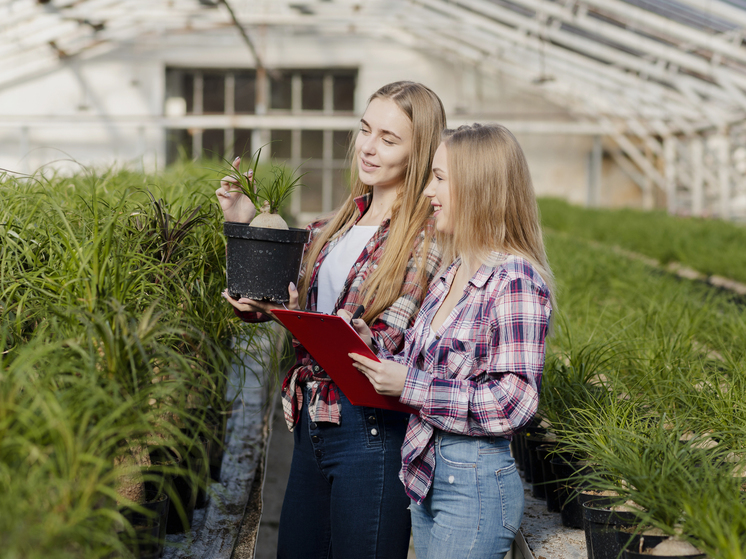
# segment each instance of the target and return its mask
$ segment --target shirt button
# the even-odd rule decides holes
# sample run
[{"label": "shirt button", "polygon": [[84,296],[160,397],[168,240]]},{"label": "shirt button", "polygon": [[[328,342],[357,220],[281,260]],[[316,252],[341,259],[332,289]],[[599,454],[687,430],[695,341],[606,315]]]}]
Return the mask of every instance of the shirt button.
[{"label": "shirt button", "polygon": [[370,430],[371,435],[376,436],[378,435],[378,430],[374,428]]},{"label": "shirt button", "polygon": [[313,371],[317,373],[320,372],[321,368],[319,365],[314,365],[312,368]]},{"label": "shirt button", "polygon": [[320,441],[320,437],[316,435],[311,436],[312,442],[317,443]]},{"label": "shirt button", "polygon": [[309,426],[312,430],[314,430],[318,427],[316,422],[311,422]]},{"label": "shirt button", "polygon": [[370,424],[375,425],[376,423],[376,418],[374,415],[370,415],[367,419]]}]

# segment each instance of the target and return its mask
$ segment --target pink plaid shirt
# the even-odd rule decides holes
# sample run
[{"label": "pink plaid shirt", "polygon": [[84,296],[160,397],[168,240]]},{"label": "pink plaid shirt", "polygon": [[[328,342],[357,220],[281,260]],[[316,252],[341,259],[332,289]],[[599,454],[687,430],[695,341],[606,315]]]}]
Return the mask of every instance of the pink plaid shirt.
[{"label": "pink plaid shirt", "polygon": [[448,293],[458,267],[455,262],[432,284],[413,327],[406,332],[404,350],[394,357],[388,348],[379,347],[379,356],[405,364],[409,368],[400,401],[419,410],[419,415],[411,415],[402,451],[402,468],[400,475],[409,496],[419,504],[424,500],[431,486],[435,464],[434,437],[436,430],[472,436],[501,436],[507,438],[527,424],[537,411],[540,385],[545,355],[545,342],[551,311],[549,292],[541,277],[524,258],[494,252],[495,265],[482,265],[467,284],[463,295],[449,317],[436,333],[435,339],[422,355],[433,317]]},{"label": "pink plaid shirt", "polygon": [[[288,427],[292,431],[298,419],[303,402],[303,384],[311,390],[308,404],[311,420],[339,424],[341,417],[340,394],[338,387],[299,342],[294,338],[293,343],[296,353],[296,363],[287,374],[283,383],[282,396],[283,409]],[[411,255],[401,287],[400,296],[370,324],[376,344],[392,353],[400,351],[403,345],[405,331],[412,325],[427,287],[417,283],[419,251],[426,234],[433,234],[432,223],[428,222],[427,231],[422,231],[414,248],[409,248]],[[349,272],[343,289],[334,307],[334,315],[338,309],[345,309],[352,313],[362,301],[361,288],[365,279],[376,268],[385,247],[389,232],[390,220],[386,219],[366,245]],[[321,265],[347,230],[336,234],[323,248],[311,271],[312,277],[307,297],[306,310],[316,311],[318,291],[318,272]],[[424,261],[428,285],[440,266],[440,254],[433,240]],[[328,222],[326,218],[312,223],[307,227],[311,232],[309,245]],[[370,194],[355,199],[359,211],[358,222],[370,204]],[[245,321],[259,321],[267,318],[257,313],[235,312]],[[387,249],[401,250],[405,247],[391,247]],[[306,269],[301,274],[309,273]]]}]

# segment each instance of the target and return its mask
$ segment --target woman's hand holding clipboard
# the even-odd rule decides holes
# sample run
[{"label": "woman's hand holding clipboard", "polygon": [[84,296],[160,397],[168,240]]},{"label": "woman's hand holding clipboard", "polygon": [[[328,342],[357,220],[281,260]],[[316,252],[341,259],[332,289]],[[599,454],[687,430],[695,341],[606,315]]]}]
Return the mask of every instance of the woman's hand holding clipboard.
[{"label": "woman's hand holding clipboard", "polygon": [[[391,409],[411,413],[418,413],[414,409],[399,402],[398,397],[378,393],[365,374],[355,366],[356,362],[352,356],[361,356],[373,363],[380,361],[368,345],[370,341],[370,330],[363,321],[356,319],[354,328],[349,324],[352,317],[348,312],[340,311],[339,315],[326,315],[321,313],[282,309],[273,311],[276,319],[289,329],[315,360],[327,373],[350,401],[354,405]],[[357,328],[368,333],[368,344],[358,333]]]}]

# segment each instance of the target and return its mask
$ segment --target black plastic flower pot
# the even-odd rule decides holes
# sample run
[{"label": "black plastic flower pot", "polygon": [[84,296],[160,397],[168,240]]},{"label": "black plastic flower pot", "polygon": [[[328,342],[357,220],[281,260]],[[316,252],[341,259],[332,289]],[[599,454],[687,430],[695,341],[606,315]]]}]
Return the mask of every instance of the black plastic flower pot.
[{"label": "black plastic flower pot", "polygon": [[527,467],[523,462],[523,448],[526,443],[525,436],[522,432],[514,434],[511,443],[511,451],[515,460],[515,464],[518,469],[522,471]]},{"label": "black plastic flower pot", "polygon": [[634,513],[614,510],[610,508],[612,500],[605,498],[594,497],[583,503],[583,509],[584,529],[586,534],[587,554],[589,559],[618,559],[622,551],[622,547],[618,541],[616,532],[621,529],[631,527],[638,523],[638,518]]},{"label": "black plastic flower pot", "polygon": [[223,457],[224,453],[227,424],[228,420],[232,414],[232,408],[228,408],[223,410],[218,410],[209,406],[206,411],[205,421],[209,427],[212,437],[210,446],[209,461],[209,477],[214,481],[220,481]]},{"label": "black plastic flower pot", "polygon": [[243,297],[258,300],[277,302],[285,302],[289,301],[288,286],[291,281],[297,285],[305,246],[309,239],[310,232],[305,229],[292,228],[285,230],[254,227],[244,223],[224,222],[224,231],[227,241],[227,285],[230,296],[236,299]]},{"label": "black plastic flower pot", "polygon": [[207,493],[206,489],[210,480],[209,459],[210,455],[211,441],[203,436],[194,441],[187,454],[187,467],[194,481],[196,495],[195,500],[195,509],[203,508],[207,503]]},{"label": "black plastic flower pot", "polygon": [[548,512],[561,512],[561,505],[558,495],[558,484],[551,466],[551,460],[553,455],[553,451],[557,448],[557,442],[551,442],[537,446],[536,453],[541,467],[543,482],[545,489],[545,499]]},{"label": "black plastic flower pot", "polygon": [[[638,543],[637,547],[625,549],[622,555],[623,559],[649,559],[652,555],[651,550],[668,538],[664,538],[659,539],[655,538],[648,540],[648,538],[644,539],[641,548]],[[655,556],[660,559],[705,559],[707,556],[703,553],[699,553],[691,555],[683,555],[679,554],[675,555],[661,555],[657,552]]]},{"label": "black plastic flower pot", "polygon": [[560,454],[550,460],[552,472],[554,473],[556,486],[556,495],[560,508],[562,526],[578,529],[583,529],[583,517],[582,504],[589,496],[579,492],[581,484],[572,478],[590,467],[586,461]]},{"label": "black plastic flower pot", "polygon": [[130,551],[137,557],[141,559],[157,559],[162,557],[166,533],[166,527],[170,501],[166,493],[146,484],[145,492],[146,502],[140,505],[147,513],[138,512],[128,507],[122,511],[123,516],[129,521],[134,530],[134,537],[125,531],[119,536]]},{"label": "black plastic flower pot", "polygon": [[621,550],[641,553],[643,550],[652,548],[669,537],[665,535],[648,535],[636,533],[633,528],[621,529],[616,531],[616,538]]},{"label": "black plastic flower pot", "polygon": [[186,462],[176,450],[166,447],[155,447],[150,451],[151,467],[151,472],[162,475],[162,489],[170,496],[170,502],[166,530],[166,534],[175,534],[184,532],[190,529],[195,508],[197,493],[193,477],[188,470]]},{"label": "black plastic flower pot", "polygon": [[532,485],[532,496],[542,500],[546,498],[546,486],[541,461],[538,455],[538,447],[548,443],[552,440],[546,436],[546,430],[542,428],[530,428],[526,430],[526,436],[525,440],[527,445],[529,462],[528,467]]}]

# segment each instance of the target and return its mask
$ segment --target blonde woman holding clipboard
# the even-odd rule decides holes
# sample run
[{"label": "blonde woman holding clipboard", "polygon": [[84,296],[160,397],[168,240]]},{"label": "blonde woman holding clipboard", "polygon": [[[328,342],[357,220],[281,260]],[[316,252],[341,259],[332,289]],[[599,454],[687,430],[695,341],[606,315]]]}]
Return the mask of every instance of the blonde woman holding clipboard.
[{"label": "blonde woman holding clipboard", "polygon": [[[332,314],[340,310],[354,312],[361,304],[366,308],[361,320],[368,324],[377,344],[393,353],[402,350],[405,330],[412,325],[428,285],[441,261],[434,239],[430,203],[421,195],[428,183],[432,161],[445,125],[445,113],[440,99],[427,87],[412,82],[396,82],[382,87],[371,96],[352,147],[352,194],[334,216],[310,224],[311,236],[298,289],[291,285],[289,306]],[[293,459],[280,522],[278,550],[279,558],[320,559],[403,559],[407,556],[410,531],[409,500],[397,476],[408,413],[352,405],[305,348],[296,341],[296,363],[286,376],[282,393],[284,413],[295,440]],[[245,299],[235,300],[224,294],[239,316],[248,321],[270,319],[276,306]],[[244,203],[234,200],[230,182],[224,181],[217,193],[227,219],[235,219]],[[242,221],[250,220],[250,215],[239,215]]]},{"label": "blonde woman holding clipboard", "polygon": [[[384,347],[371,343],[383,360],[379,362],[354,354],[350,356],[380,394],[398,397],[399,401],[419,411],[410,418],[402,453],[401,478],[410,497],[416,559],[504,558],[520,525],[523,511],[523,487],[508,447],[511,435],[527,424],[537,409],[547,334],[552,310],[552,275],[546,259],[533,189],[525,157],[516,139],[505,127],[472,125],[449,133],[435,154],[432,181],[424,193],[434,207],[436,227],[445,262],[452,263],[433,281],[413,327],[407,331],[404,351],[395,357]],[[361,320],[353,323],[363,338],[370,341],[370,332]]]}]

